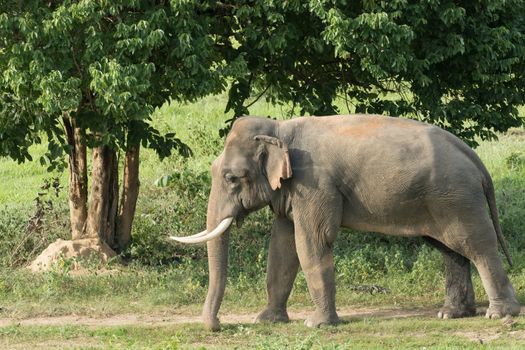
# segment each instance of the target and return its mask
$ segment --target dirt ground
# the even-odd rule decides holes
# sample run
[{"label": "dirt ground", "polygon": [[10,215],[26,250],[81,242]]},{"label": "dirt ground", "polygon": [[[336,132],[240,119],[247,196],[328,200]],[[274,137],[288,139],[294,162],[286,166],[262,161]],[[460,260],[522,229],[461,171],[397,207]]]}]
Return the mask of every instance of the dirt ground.
[{"label": "dirt ground", "polygon": [[[175,310],[154,314],[123,314],[104,317],[91,317],[83,315],[70,315],[50,317],[36,317],[20,319],[12,318],[0,318],[0,327],[16,325],[21,326],[86,326],[96,328],[118,326],[163,327],[173,325],[193,323],[201,323],[201,315],[185,313],[179,313]],[[356,321],[369,318],[388,319],[396,319],[416,317],[435,318],[438,310],[431,308],[419,309],[385,308],[339,308],[338,312],[343,322]],[[18,342],[14,341],[3,344],[12,349],[24,349],[31,348],[35,350],[63,348],[97,348],[102,345],[94,337],[74,337],[63,339],[50,339],[38,340],[38,342],[24,341]],[[454,331],[451,335],[471,340],[474,347],[489,343],[502,337],[509,337],[518,344],[522,344],[525,339],[525,330],[514,330],[505,332],[493,329],[491,330],[468,330]],[[258,313],[242,313],[236,314],[221,313],[220,318],[222,324],[241,324],[252,323]],[[291,320],[300,321],[305,319],[312,310],[289,310]],[[501,320],[502,324],[510,328],[516,320],[511,317]],[[477,313],[484,316],[486,308],[478,308]],[[525,306],[521,311],[521,315],[525,315]],[[421,337],[425,336],[425,330],[421,330]],[[202,346],[216,345],[214,342]]]},{"label": "dirt ground", "polygon": [[[55,316],[49,317],[36,317],[20,319],[14,318],[0,318],[0,327],[12,325],[79,325],[96,326],[100,327],[105,326],[151,326],[160,325],[164,326],[177,324],[192,323],[201,323],[201,316],[197,314],[180,314],[175,311],[158,314],[126,314],[114,315],[101,318],[78,315]],[[406,309],[388,308],[384,309],[362,308],[342,308],[337,311],[342,320],[348,320],[373,317],[380,318],[434,317],[437,313],[438,309]],[[258,313],[225,314],[220,312],[219,316],[222,324],[252,323]],[[292,310],[288,312],[291,320],[304,320],[312,310]],[[477,313],[483,315],[487,308],[478,308]],[[525,306],[521,311],[521,315],[525,314]]]},{"label": "dirt ground", "polygon": [[[0,327],[16,324],[25,325],[77,325],[100,326],[116,326],[121,325],[125,326],[142,325],[166,325],[190,323],[201,323],[201,315],[179,314],[175,311],[173,313],[151,314],[123,314],[110,316],[102,318],[91,317],[80,315],[73,315],[46,317],[37,317],[21,319],[11,318],[0,318]],[[338,310],[339,316],[343,319],[361,318],[368,317],[391,318],[400,318],[422,316],[431,316],[437,314],[437,310],[425,309],[402,310],[400,309],[364,309],[342,309]],[[224,314],[220,313],[219,316],[222,324],[252,323],[258,313]],[[290,320],[298,320],[305,319],[312,310],[301,310],[299,311],[289,311]]]}]

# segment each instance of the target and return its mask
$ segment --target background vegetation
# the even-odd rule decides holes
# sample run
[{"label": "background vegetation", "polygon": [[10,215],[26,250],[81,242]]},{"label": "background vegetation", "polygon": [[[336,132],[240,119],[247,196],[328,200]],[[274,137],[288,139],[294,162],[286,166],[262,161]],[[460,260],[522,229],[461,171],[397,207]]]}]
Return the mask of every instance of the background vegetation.
[{"label": "background vegetation", "polygon": [[[68,212],[66,191],[63,187],[67,177],[62,173],[49,173],[33,163],[19,165],[7,159],[0,159],[0,282],[0,316],[23,318],[38,315],[52,315],[83,314],[98,317],[123,313],[145,314],[169,312],[198,314],[207,289],[206,248],[177,245],[165,239],[168,234],[185,235],[199,231],[204,227],[207,199],[210,184],[209,165],[223,146],[217,130],[229,116],[223,113],[224,95],[201,99],[193,104],[169,103],[156,111],[157,129],[165,131],[177,129],[182,140],[192,148],[194,156],[188,159],[174,154],[160,163],[154,151],[142,153],[141,171],[141,188],[131,246],[121,255],[122,262],[115,261],[106,272],[100,272],[97,261],[82,261],[88,272],[78,276],[71,271],[72,261],[62,260],[53,271],[35,276],[22,268],[52,241],[59,237],[68,238]],[[335,253],[338,291],[337,306],[371,307],[438,307],[442,304],[444,287],[443,268],[440,254],[417,239],[409,239],[343,231],[338,237]],[[493,175],[503,230],[508,240],[515,265],[508,270],[521,302],[525,302],[525,219],[525,131],[519,128],[498,136],[500,141],[482,142],[476,150]],[[228,286],[222,308],[223,312],[256,312],[265,305],[265,272],[268,237],[272,215],[267,209],[249,216],[242,229],[233,228]],[[162,344],[186,344],[194,342],[217,345],[224,341],[223,335],[211,340],[204,335],[187,338],[186,329],[181,326],[154,334],[145,329],[99,330],[96,334],[107,346],[106,332],[132,336],[141,346],[149,347],[138,339],[146,332],[150,337],[162,337]],[[304,277],[299,274],[290,302],[292,311],[312,307]],[[292,335],[296,331],[303,337],[311,336],[292,325],[291,334],[275,339],[260,335],[270,349],[290,341],[299,347],[301,342]],[[287,117],[287,109],[260,102],[253,106],[253,114]],[[0,335],[6,341],[15,335],[29,341],[36,328],[17,329],[4,328]],[[250,330],[229,327],[225,331],[234,334],[267,334],[264,326]],[[479,279],[475,274],[474,280],[478,302],[483,305],[487,300]],[[87,330],[81,327],[62,330],[73,337],[85,337]],[[326,333],[314,333],[307,343],[311,346],[325,341]],[[378,324],[366,322],[362,329],[363,343]],[[393,327],[392,332],[409,326],[410,322],[398,324],[378,321],[382,327]],[[54,328],[41,331],[53,339],[63,335]],[[438,333],[446,330],[429,321],[420,321]],[[38,146],[30,150],[35,155],[46,150]],[[479,320],[470,322],[482,328],[489,327]],[[128,344],[117,335],[114,345]],[[332,344],[341,343],[338,330]],[[348,331],[360,333],[353,325]],[[462,328],[462,324],[454,324],[448,327]],[[174,338],[168,342],[167,334]],[[384,345],[393,344],[387,339]]]}]

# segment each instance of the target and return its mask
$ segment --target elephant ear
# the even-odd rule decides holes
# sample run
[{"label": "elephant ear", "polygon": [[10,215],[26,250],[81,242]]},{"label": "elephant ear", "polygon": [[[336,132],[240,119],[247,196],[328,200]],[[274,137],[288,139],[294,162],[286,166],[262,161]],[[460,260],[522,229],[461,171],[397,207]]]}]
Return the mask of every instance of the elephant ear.
[{"label": "elephant ear", "polygon": [[292,176],[292,172],[287,145],[277,138],[275,137],[264,135],[256,135],[253,140],[265,142],[266,157],[263,160],[263,168],[265,172],[272,189],[277,191],[281,186],[281,179],[287,179]]}]

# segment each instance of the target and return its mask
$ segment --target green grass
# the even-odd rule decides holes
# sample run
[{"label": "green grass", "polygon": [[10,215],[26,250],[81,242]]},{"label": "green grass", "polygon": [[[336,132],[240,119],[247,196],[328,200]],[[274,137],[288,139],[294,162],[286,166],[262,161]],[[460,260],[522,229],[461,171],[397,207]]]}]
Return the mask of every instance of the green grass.
[{"label": "green grass", "polygon": [[[40,155],[44,154],[46,149],[45,145],[40,144],[31,147],[30,152],[33,156],[34,161],[20,164],[7,158],[0,157],[0,177],[1,181],[0,190],[0,206],[14,206],[18,208],[30,207],[45,179],[58,175],[54,173],[48,173],[45,167],[40,164],[39,159]],[[67,174],[60,174],[63,185],[67,185]],[[66,200],[65,194],[59,199]]]},{"label": "green grass", "polygon": [[213,333],[204,330],[202,326],[194,324],[181,324],[165,326],[129,326],[101,327],[68,325],[60,326],[9,326],[0,328],[0,346],[4,348],[53,348],[57,347],[101,349],[203,349],[342,349],[405,349],[409,348],[428,349],[504,349],[522,349],[525,345],[523,334],[525,327],[525,320],[521,318],[515,319],[513,324],[507,326],[500,321],[492,321],[479,317],[467,319],[443,321],[425,318],[388,319],[382,318],[359,318],[345,319],[342,324],[336,327],[327,327],[319,329],[306,329],[299,320],[288,324],[268,325],[236,324],[225,326],[221,332]]},{"label": "green grass", "polygon": [[[61,272],[57,270],[37,275],[21,270],[5,270],[0,273],[0,318],[5,317],[21,319],[39,316],[86,315],[94,317],[103,317],[125,313],[137,314],[182,313],[193,315],[199,315],[206,294],[207,286],[206,271],[202,268],[195,272],[185,265],[162,270],[154,269],[121,267],[103,273],[95,271],[79,275]],[[356,288],[356,283],[350,282],[339,276],[337,282],[338,289],[336,298],[338,307],[371,307],[375,308],[396,307],[407,309],[416,308],[437,308],[442,305],[444,298],[444,279],[438,268],[437,271],[428,271],[428,281],[420,281],[426,277],[418,273],[388,273],[381,278],[370,278],[364,283],[383,287],[389,290],[385,293],[369,291]],[[230,278],[228,284],[221,310],[226,314],[262,311],[266,302],[266,294],[264,280],[262,274],[259,278],[246,281],[245,277]],[[290,310],[312,310],[312,304],[302,273],[298,278],[289,301]],[[521,271],[510,275],[521,302],[525,303],[525,277]],[[478,275],[474,275],[474,282],[478,305],[487,305],[487,300]]]}]

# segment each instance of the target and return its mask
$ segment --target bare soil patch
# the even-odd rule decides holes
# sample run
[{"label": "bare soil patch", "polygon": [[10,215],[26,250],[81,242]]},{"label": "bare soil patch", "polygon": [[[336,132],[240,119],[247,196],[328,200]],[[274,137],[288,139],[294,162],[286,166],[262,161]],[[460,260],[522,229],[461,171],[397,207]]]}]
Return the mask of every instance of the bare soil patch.
[{"label": "bare soil patch", "polygon": [[38,342],[30,341],[26,342],[24,341],[19,343],[17,342],[8,342],[4,344],[8,349],[13,350],[25,350],[30,349],[34,350],[47,349],[93,349],[100,348],[100,344],[95,339],[86,337],[77,337],[70,339],[48,340],[39,340]]},{"label": "bare soil patch", "polygon": [[[0,327],[14,324],[19,325],[47,325],[51,326],[68,325],[105,326],[147,326],[168,325],[188,323],[201,323],[201,316],[198,314],[180,314],[175,311],[171,313],[153,314],[122,314],[99,318],[80,315],[52,316],[37,317],[21,319],[13,318],[0,318]],[[384,309],[358,308],[343,308],[338,310],[339,315],[343,321],[348,321],[354,319],[373,317],[384,318],[399,318],[429,316],[435,316],[437,313],[437,309],[398,309],[394,308]],[[241,313],[239,314],[220,314],[219,316],[222,323],[227,324],[252,323],[258,313]],[[312,310],[293,310],[288,312],[291,320],[304,320]]]},{"label": "bare soil patch", "polygon": [[[0,318],[0,327],[12,325],[29,325],[52,326],[77,325],[103,327],[108,326],[165,326],[189,323],[202,323],[200,314],[183,313],[179,313],[175,310],[172,311],[154,314],[121,314],[103,317],[93,317],[82,315],[48,316],[25,318]],[[437,308],[416,308],[412,309],[392,308],[339,308],[338,313],[342,321],[346,322],[358,319],[369,318],[394,319],[416,317],[436,317],[438,310]],[[239,324],[252,323],[258,313],[240,313],[238,314],[219,314],[220,319],[222,324]],[[292,321],[304,320],[313,310],[290,310],[289,315]],[[464,337],[477,339],[481,336],[476,333],[469,334],[465,333]],[[477,315],[484,315],[486,308],[482,307],[477,309]],[[525,315],[525,307],[522,307],[520,315]],[[484,333],[484,337],[491,336]]]}]

